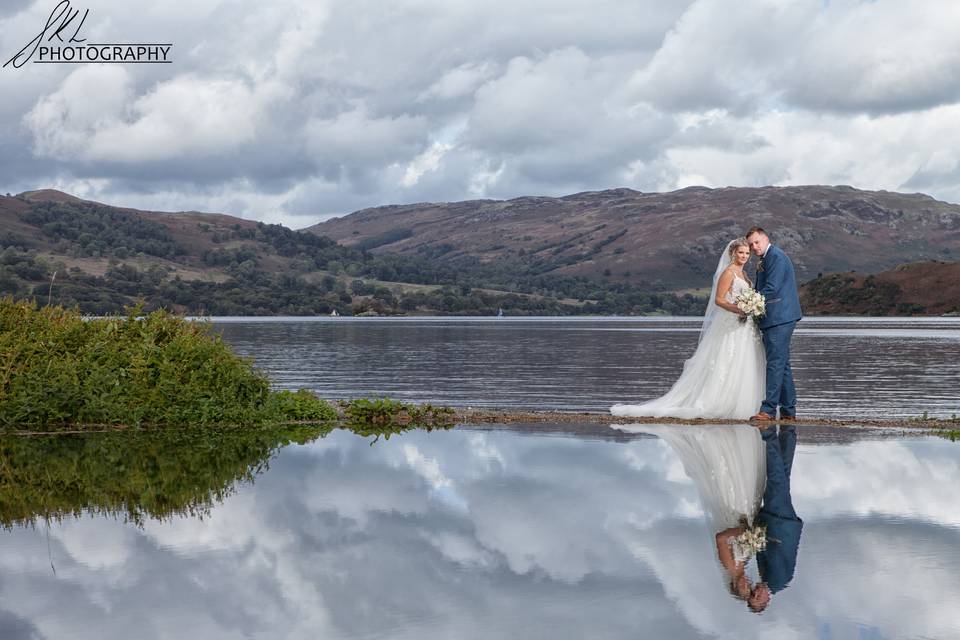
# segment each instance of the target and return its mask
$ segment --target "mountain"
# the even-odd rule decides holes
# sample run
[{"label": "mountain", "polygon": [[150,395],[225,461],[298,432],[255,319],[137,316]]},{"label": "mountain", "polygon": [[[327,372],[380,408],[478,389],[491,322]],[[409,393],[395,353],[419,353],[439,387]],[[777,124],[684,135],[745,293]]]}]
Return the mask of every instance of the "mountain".
[{"label": "mountain", "polygon": [[89,314],[115,313],[142,299],[146,311],[162,306],[180,313],[224,315],[411,314],[494,315],[501,307],[507,315],[635,314],[700,314],[720,247],[750,224],[762,224],[796,261],[808,314],[939,314],[960,310],[960,262],[942,262],[960,255],[960,208],[925,196],[859,191],[845,186],[746,189],[687,189],[666,194],[645,194],[625,189],[577,194],[561,198],[525,198],[371,208],[300,231],[220,214],[193,212],[167,213],[109,206],[50,189],[0,197],[0,294],[78,306]]},{"label": "mountain", "polygon": [[844,185],[713,189],[693,187],[666,193],[644,193],[625,188],[580,193],[557,198],[541,197],[385,206],[366,209],[310,227],[309,231],[327,236],[347,246],[363,247],[379,254],[420,255],[452,264],[466,258],[492,264],[512,264],[518,269],[540,274],[585,276],[593,279],[630,283],[646,289],[673,290],[708,286],[718,255],[729,240],[758,224],[793,258],[801,282],[829,272],[878,272],[901,264],[929,260],[960,260],[960,207],[924,195],[860,190]]}]

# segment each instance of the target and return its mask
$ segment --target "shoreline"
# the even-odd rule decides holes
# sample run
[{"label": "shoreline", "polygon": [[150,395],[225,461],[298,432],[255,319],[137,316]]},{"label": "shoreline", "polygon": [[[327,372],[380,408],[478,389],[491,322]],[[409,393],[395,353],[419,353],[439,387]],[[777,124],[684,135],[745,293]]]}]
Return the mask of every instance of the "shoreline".
[{"label": "shoreline", "polygon": [[[554,423],[627,424],[668,424],[691,425],[726,424],[746,424],[747,420],[725,419],[691,419],[613,416],[608,413],[592,412],[576,412],[462,408],[454,407],[454,417],[457,423]],[[878,428],[907,429],[914,431],[948,431],[960,429],[960,419],[940,418],[911,418],[895,419],[802,417],[793,424],[800,426],[873,429]]]},{"label": "shoreline", "polygon": [[[540,426],[545,432],[564,425],[581,425],[586,427],[597,425],[657,424],[662,425],[724,425],[749,424],[748,420],[726,419],[684,419],[665,417],[621,417],[602,412],[543,410],[526,410],[495,408],[451,407],[449,427],[509,425],[535,427],[524,430],[537,431]],[[937,434],[956,433],[960,438],[960,418],[901,418],[895,419],[802,417],[793,424],[799,427],[810,427],[820,431],[834,429],[841,431],[897,430],[917,434],[926,433]],[[15,435],[29,436],[70,435],[134,430],[191,429],[258,429],[287,426],[315,426],[346,427],[349,421],[341,408],[337,420],[325,422],[308,420],[283,422],[276,425],[243,426],[211,425],[204,427],[182,425],[135,427],[119,424],[75,424],[63,425],[59,428],[22,430],[0,427],[0,436]],[[404,415],[396,424],[416,428],[422,426],[442,426],[438,424],[423,425],[411,424],[409,416]],[[329,400],[334,406],[338,406],[338,400]]]}]

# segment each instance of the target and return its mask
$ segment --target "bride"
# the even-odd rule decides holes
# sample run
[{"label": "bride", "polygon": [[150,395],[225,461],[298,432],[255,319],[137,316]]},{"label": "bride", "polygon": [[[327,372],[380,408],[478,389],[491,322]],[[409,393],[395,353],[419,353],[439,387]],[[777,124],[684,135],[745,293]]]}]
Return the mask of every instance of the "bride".
[{"label": "bride", "polygon": [[713,280],[712,288],[696,351],[684,364],[681,375],[671,389],[663,396],[638,405],[616,404],[610,410],[613,415],[635,417],[714,418],[749,419],[763,400],[765,392],[765,355],[759,328],[740,311],[735,302],[737,295],[753,288],[743,269],[751,255],[748,243],[744,238],[737,238],[729,243],[720,258]]}]

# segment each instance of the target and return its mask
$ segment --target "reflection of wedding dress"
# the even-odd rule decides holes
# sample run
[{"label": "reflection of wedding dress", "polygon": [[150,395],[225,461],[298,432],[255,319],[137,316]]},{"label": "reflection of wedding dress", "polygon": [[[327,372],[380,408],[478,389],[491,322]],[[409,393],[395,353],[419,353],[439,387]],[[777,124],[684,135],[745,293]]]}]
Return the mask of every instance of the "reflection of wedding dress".
[{"label": "reflection of wedding dress", "polygon": [[[663,396],[639,405],[617,404],[610,409],[613,415],[634,417],[715,418],[747,419],[759,409],[765,394],[765,355],[759,331],[753,321],[741,322],[736,314],[720,309],[704,331],[696,351],[684,364],[681,375],[671,389]],[[738,294],[751,288],[749,283],[735,276],[731,290],[724,297],[732,304]]]},{"label": "reflection of wedding dress", "polygon": [[766,480],[766,448],[756,427],[744,425],[627,425],[610,425],[617,429],[634,433],[646,433],[655,435],[668,443],[678,456],[688,477],[694,482],[713,531],[718,532],[736,526],[744,519],[751,526],[760,507]]}]

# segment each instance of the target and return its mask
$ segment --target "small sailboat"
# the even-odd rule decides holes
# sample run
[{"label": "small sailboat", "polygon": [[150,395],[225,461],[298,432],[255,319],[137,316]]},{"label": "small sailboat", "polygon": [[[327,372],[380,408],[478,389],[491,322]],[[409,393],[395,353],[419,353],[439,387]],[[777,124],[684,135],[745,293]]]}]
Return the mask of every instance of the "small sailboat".
[{"label": "small sailboat", "polygon": [[502,308],[498,308],[497,318],[498,317],[503,317],[503,312]]},{"label": "small sailboat", "polygon": [[330,314],[330,316],[334,317],[338,317],[340,315],[337,311],[336,309],[333,309]]}]

